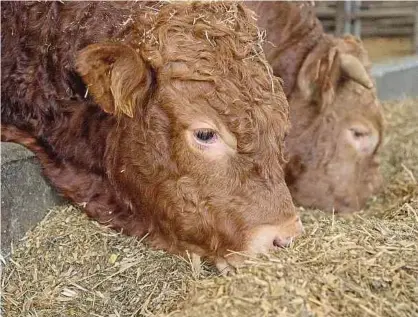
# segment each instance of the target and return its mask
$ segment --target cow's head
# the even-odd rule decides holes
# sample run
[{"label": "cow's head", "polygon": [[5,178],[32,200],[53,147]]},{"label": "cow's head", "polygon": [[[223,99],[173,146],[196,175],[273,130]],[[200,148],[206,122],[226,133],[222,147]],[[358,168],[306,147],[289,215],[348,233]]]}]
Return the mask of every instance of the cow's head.
[{"label": "cow's head", "polygon": [[[259,253],[285,245],[302,231],[302,227],[284,180],[283,139],[288,127],[288,105],[280,84],[271,72],[258,43],[257,31],[246,11],[236,3],[186,4],[168,4],[153,15],[152,27],[139,32],[139,40],[135,43],[135,37],[127,38],[125,43],[98,43],[87,47],[78,55],[77,68],[95,101],[107,112],[118,117],[119,143],[111,147],[108,153],[112,166],[109,177],[131,202],[144,219],[150,239],[154,245],[176,252],[188,251],[220,263],[226,262],[237,263],[237,255],[227,256],[232,251]],[[143,40],[143,33],[149,36],[145,44],[135,45]]]},{"label": "cow's head", "polygon": [[308,55],[298,74],[296,92],[290,97],[292,130],[288,138],[289,160],[286,170],[286,179],[295,201],[303,205],[341,212],[355,211],[364,207],[366,201],[379,187],[381,180],[377,153],[382,140],[383,124],[382,110],[376,96],[376,92],[368,70],[369,64],[367,54],[359,40],[351,36],[339,39],[326,38]]}]

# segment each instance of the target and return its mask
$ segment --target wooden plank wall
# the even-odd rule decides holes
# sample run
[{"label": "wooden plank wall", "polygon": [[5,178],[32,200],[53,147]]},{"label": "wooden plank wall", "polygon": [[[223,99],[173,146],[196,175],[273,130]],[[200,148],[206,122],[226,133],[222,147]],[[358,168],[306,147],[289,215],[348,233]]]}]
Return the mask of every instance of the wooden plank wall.
[{"label": "wooden plank wall", "polygon": [[365,37],[384,36],[382,37],[400,36],[411,37],[414,44],[415,52],[418,53],[418,1],[315,1],[316,12],[323,24],[326,31],[337,35],[341,35],[345,33],[350,33],[358,36]]}]

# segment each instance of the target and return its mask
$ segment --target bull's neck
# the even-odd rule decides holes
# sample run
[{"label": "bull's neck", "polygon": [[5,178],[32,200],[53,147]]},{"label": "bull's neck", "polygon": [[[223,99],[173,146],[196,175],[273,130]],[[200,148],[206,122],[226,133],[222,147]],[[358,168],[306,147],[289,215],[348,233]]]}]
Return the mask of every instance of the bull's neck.
[{"label": "bull's neck", "polygon": [[275,75],[281,77],[284,82],[284,88],[287,98],[291,95],[295,85],[299,71],[306,57],[313,48],[321,39],[325,35],[320,21],[316,17],[315,12],[313,7],[307,4],[297,5],[293,3],[283,2],[265,2],[252,8],[261,16],[258,20],[258,24],[260,28],[268,30],[264,48],[267,59],[272,66]]}]

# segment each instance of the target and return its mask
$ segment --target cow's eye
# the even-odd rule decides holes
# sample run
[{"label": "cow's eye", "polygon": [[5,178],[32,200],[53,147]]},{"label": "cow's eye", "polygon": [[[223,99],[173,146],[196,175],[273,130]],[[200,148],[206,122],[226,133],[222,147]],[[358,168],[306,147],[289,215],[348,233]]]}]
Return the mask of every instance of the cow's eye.
[{"label": "cow's eye", "polygon": [[367,135],[367,132],[356,130],[358,129],[351,128],[353,129],[350,129],[352,133],[355,138],[359,138],[363,137]]},{"label": "cow's eye", "polygon": [[210,129],[200,129],[194,131],[194,136],[198,142],[208,144],[212,143],[217,139],[217,135],[215,131]]},{"label": "cow's eye", "polygon": [[358,138],[363,136],[364,134],[360,132],[356,131],[353,131],[354,135],[354,136]]}]

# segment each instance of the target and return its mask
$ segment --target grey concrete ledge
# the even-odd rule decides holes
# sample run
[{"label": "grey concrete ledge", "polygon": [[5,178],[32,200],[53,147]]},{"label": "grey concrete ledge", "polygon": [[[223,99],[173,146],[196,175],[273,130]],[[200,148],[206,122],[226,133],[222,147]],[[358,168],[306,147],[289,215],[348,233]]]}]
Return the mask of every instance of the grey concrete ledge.
[{"label": "grey concrete ledge", "polygon": [[26,232],[34,227],[37,223],[43,219],[49,208],[63,203],[63,200],[44,178],[41,172],[41,168],[34,154],[22,146],[17,144],[5,142],[1,142],[1,254],[5,257],[9,255],[11,248],[11,243],[15,244],[24,236]]},{"label": "grey concrete ledge", "polygon": [[407,97],[418,97],[418,55],[401,58],[397,58],[384,63],[377,63],[372,66],[372,75],[376,82],[378,97],[383,101],[401,99]]}]

